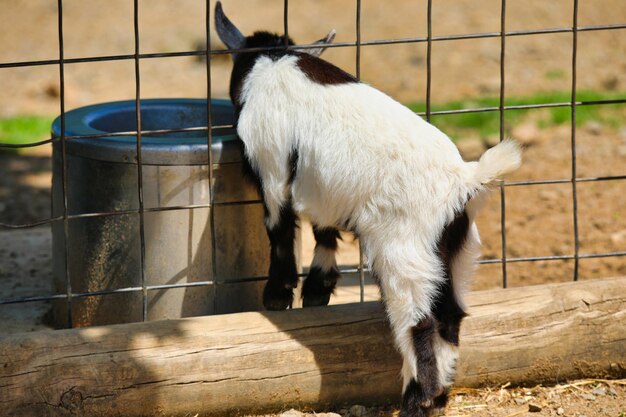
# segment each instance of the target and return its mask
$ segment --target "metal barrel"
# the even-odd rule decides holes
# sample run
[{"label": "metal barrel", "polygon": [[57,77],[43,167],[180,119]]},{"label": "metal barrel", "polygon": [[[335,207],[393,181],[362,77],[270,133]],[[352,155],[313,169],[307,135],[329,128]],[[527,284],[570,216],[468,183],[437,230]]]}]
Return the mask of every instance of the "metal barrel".
[{"label": "metal barrel", "polygon": [[[71,322],[73,327],[142,321],[143,317],[144,291],[146,287],[147,320],[258,310],[262,309],[261,294],[268,268],[269,246],[263,224],[263,208],[256,189],[241,177],[242,146],[233,128],[213,129],[212,136],[213,183],[209,185],[208,162],[207,101],[196,99],[151,99],[141,101],[141,159],[143,215],[139,203],[136,134],[119,134],[137,131],[134,100],[93,105],[67,112],[65,116],[65,163],[60,140],[54,144],[52,206],[53,216],[64,215],[63,188],[63,169],[67,170],[67,191],[68,239],[65,243],[64,222],[53,222],[54,279],[57,293],[66,293],[69,281],[71,308],[70,314],[65,300],[59,300],[54,308],[56,325],[63,328]],[[233,125],[234,111],[229,101],[212,99],[212,126]],[[61,137],[60,118],[53,123],[53,137]],[[162,133],[145,133],[149,131],[190,129],[197,130]],[[144,242],[140,239],[140,217],[143,216]],[[65,247],[68,251],[69,265],[65,265]]]}]

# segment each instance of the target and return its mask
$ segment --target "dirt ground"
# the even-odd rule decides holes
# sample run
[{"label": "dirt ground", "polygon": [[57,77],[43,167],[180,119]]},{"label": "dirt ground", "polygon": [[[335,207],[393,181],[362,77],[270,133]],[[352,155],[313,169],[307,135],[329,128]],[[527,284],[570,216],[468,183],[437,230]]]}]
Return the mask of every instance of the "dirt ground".
[{"label": "dirt ground", "polygon": [[[511,388],[508,384],[501,387],[482,389],[456,389],[451,393],[449,403],[442,415],[449,417],[469,417],[473,416],[496,417],[542,417],[555,416],[588,417],[623,417],[626,409],[626,380],[596,380],[588,379],[548,387],[540,386],[525,388]],[[279,414],[266,415],[265,417],[399,417],[398,406],[368,407],[359,405],[341,407],[335,410],[322,412],[310,410],[301,411],[292,409]]]},{"label": "dirt ground", "polygon": [[[435,103],[499,93],[500,39],[491,38],[434,42],[432,54],[432,98]],[[64,0],[64,57],[70,58],[132,54],[134,50],[133,3],[126,0]],[[568,91],[571,85],[572,34],[555,34],[508,37],[506,47],[506,96],[530,94],[539,91]],[[56,59],[59,55],[56,0],[14,0],[0,5],[0,63]],[[205,0],[139,0],[140,53],[189,51],[198,49],[205,38]],[[364,80],[403,102],[424,100],[426,92],[426,43],[421,43],[363,47],[361,53],[361,75]],[[578,39],[577,86],[580,90],[618,91],[626,89],[626,38],[623,30],[581,32]],[[134,60],[65,64],[67,110],[96,102],[135,98]],[[33,67],[7,68],[0,70],[0,117],[24,113],[58,115],[59,71],[57,64]],[[289,32],[297,42],[312,42],[332,28],[337,30],[336,42],[356,41],[355,1],[300,0],[289,2]],[[141,60],[141,97],[206,97],[206,69],[201,59],[190,57]],[[363,0],[361,18],[362,41],[427,36],[426,12],[427,0],[386,2]],[[433,3],[432,29],[434,36],[500,31],[500,0],[439,0]],[[572,1],[568,0],[528,0],[507,2],[506,27],[509,31],[572,27]],[[283,31],[283,0],[223,0],[225,10],[245,33],[260,29]],[[580,1],[578,21],[579,26],[625,23],[626,3],[620,0]],[[231,62],[225,57],[214,60],[211,68],[213,96],[226,97]],[[328,49],[324,57],[350,72],[355,72],[356,52],[352,47]],[[222,47],[213,31],[214,48]]]},{"label": "dirt ground", "polygon": [[[455,390],[445,416],[625,416],[626,408],[624,381],[588,380],[550,387]],[[574,253],[572,184],[564,184],[506,187],[506,257],[569,255]],[[436,102],[499,94],[499,38],[433,43],[432,100]],[[124,0],[64,0],[65,57],[69,58],[133,53],[132,2]],[[568,91],[571,85],[572,34],[508,37],[506,55],[506,96],[517,96],[546,91]],[[50,146],[45,146],[19,154],[0,153],[0,223],[25,224],[50,217]],[[0,4],[0,63],[58,58],[56,0],[17,0]],[[626,180],[577,183],[579,245],[581,254],[626,251]],[[171,52],[198,49],[204,38],[204,0],[140,0],[140,48],[142,52]],[[426,92],[426,44],[369,46],[362,49],[361,73],[362,79],[403,102],[424,100]],[[0,231],[0,278],[4,288],[2,296],[22,296],[47,293],[50,289],[50,232],[45,226],[21,232],[23,244],[14,245],[13,231]],[[544,110],[536,110],[506,131],[526,145],[523,167],[508,181],[566,179],[571,177],[570,125],[539,128],[537,121]],[[30,114],[50,116],[59,113],[59,68],[53,64],[43,66],[0,69],[0,117]],[[626,91],[626,37],[623,30],[580,32],[577,68],[578,88],[599,91]],[[135,98],[134,61],[124,61],[66,64],[66,109],[104,101]],[[626,174],[626,124],[611,126],[593,122],[577,128],[577,177],[600,177]],[[141,97],[207,97],[206,66],[201,59],[187,57],[141,60]],[[337,42],[355,41],[355,3],[329,0],[302,0],[290,3],[290,32],[297,41],[308,42],[321,37],[329,28],[337,29]],[[362,0],[362,40],[426,36],[426,0],[386,2]],[[438,0],[433,7],[433,35],[500,31],[500,0]],[[507,31],[571,26],[572,4],[571,0],[508,2]],[[282,30],[282,0],[224,0],[225,10],[245,32],[261,28]],[[511,263],[506,266],[510,287],[572,280],[574,269],[573,260]],[[500,196],[496,191],[477,220],[483,241],[483,259],[501,257]],[[619,0],[580,1],[579,26],[626,22],[626,2]],[[580,260],[579,277],[585,279],[626,275],[626,260],[623,256]],[[0,307],[5,322],[27,331],[42,328],[48,304],[32,303],[16,313]],[[226,97],[230,65],[228,58],[216,58],[211,62],[212,92],[215,97]],[[501,264],[480,265],[473,289],[495,288],[502,285]],[[337,48],[327,51],[326,58],[350,72],[355,72],[355,49]],[[333,410],[343,416],[394,416],[394,408],[350,408]],[[358,246],[346,235],[339,254],[340,265],[354,265],[358,261]],[[303,263],[309,263],[313,242],[304,224]],[[475,149],[461,141],[460,146],[468,159],[475,157]],[[536,405],[541,410],[530,413],[529,404]],[[626,121],[626,106],[619,107]]]}]

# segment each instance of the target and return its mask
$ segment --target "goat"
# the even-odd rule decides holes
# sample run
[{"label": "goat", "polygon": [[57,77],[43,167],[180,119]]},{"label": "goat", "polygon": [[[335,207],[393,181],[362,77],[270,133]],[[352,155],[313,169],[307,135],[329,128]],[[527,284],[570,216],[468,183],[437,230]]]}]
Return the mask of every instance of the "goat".
[{"label": "goat", "polygon": [[326,305],[339,277],[335,256],[340,229],[353,232],[363,245],[368,264],[379,284],[396,345],[403,357],[403,399],[401,416],[430,416],[435,408],[444,407],[455,372],[461,319],[466,315],[463,299],[478,254],[479,240],[474,218],[490,184],[518,167],[521,162],[520,149],[514,141],[505,141],[490,149],[476,162],[464,162],[453,142],[442,132],[396,101],[318,57],[334,36],[334,31],[316,43],[321,46],[303,53],[286,47],[246,53],[246,48],[294,45],[291,39],[261,30],[246,38],[227,17],[218,0],[215,11],[216,32],[227,47],[236,51],[229,92],[237,114],[237,132],[244,144],[245,158],[261,192],[265,209],[265,223],[271,246],[269,277],[263,296],[264,307],[271,310],[285,309],[293,302],[293,290],[298,283],[294,252],[294,231],[300,214],[306,216],[313,222],[316,245],[311,270],[304,282],[302,293],[304,307]]}]

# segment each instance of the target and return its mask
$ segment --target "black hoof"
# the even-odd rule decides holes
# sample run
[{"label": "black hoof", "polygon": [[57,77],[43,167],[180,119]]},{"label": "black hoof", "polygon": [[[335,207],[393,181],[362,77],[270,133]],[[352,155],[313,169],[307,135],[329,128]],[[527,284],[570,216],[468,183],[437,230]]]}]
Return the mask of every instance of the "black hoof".
[{"label": "black hoof", "polygon": [[438,409],[443,409],[446,407],[448,400],[449,393],[449,389],[446,388],[441,394],[434,398],[433,403],[434,401],[434,407]]},{"label": "black hoof", "polygon": [[440,408],[441,404],[445,405],[447,398],[447,391],[442,387],[438,390],[435,385],[426,387],[414,380],[411,380],[403,396],[402,410],[399,417],[430,417],[435,415],[435,411]]},{"label": "black hoof", "polygon": [[302,291],[303,307],[320,306],[328,305],[331,296],[336,285],[337,281],[340,276],[339,272],[335,269],[328,271],[323,271],[316,267],[313,267],[309,273],[304,283]]},{"label": "black hoof", "polygon": [[282,286],[275,286],[269,280],[264,289],[263,300],[264,307],[268,310],[277,311],[284,310],[291,306],[293,301],[293,289]]},{"label": "black hoof", "polygon": [[309,294],[303,296],[303,307],[325,306],[329,303],[331,292],[326,293],[328,294]]}]

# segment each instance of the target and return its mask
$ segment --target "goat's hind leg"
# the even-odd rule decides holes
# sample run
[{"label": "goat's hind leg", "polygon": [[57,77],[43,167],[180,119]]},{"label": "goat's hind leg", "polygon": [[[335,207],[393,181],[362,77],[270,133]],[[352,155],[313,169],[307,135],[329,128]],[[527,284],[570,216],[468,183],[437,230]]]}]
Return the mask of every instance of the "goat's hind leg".
[{"label": "goat's hind leg", "polygon": [[[468,281],[473,271],[478,252],[479,239],[475,228],[466,212],[461,212],[444,229],[439,239],[437,255],[441,266],[437,289],[431,308],[431,314],[412,328],[413,343],[417,361],[416,372],[417,378],[409,382],[405,389],[404,396],[403,413],[412,407],[418,410],[404,415],[428,416],[435,408],[444,408],[447,402],[449,389],[456,374],[456,364],[458,356],[459,335],[461,322],[466,315],[463,306],[462,296]],[[435,396],[431,399],[424,399],[428,391]]]},{"label": "goat's hind leg", "polygon": [[396,344],[403,358],[403,397],[401,417],[429,417],[446,396],[446,385],[440,375],[440,365],[446,360],[439,349],[438,322],[433,312],[433,305],[438,293],[438,288],[443,279],[437,257],[427,251],[415,252],[414,250],[398,251],[417,255],[410,260],[397,259],[393,262],[385,262],[383,267],[374,266],[375,272],[379,277],[385,305],[390,321]]},{"label": "goat's hind leg", "polygon": [[304,307],[327,305],[336,285],[337,281],[340,276],[336,262],[337,241],[340,237],[339,231],[334,228],[320,228],[314,225],[313,231],[316,242],[314,257],[307,277],[304,283],[302,293]]},{"label": "goat's hind leg", "polygon": [[[446,389],[442,384],[439,377],[436,337],[437,322],[432,316],[428,316],[415,323],[410,330],[412,338],[413,355],[405,355],[403,370],[405,383],[403,394],[401,417],[426,417],[431,416],[434,409],[438,407],[441,398],[447,396]],[[414,361],[414,369],[412,367],[410,361]]]}]

